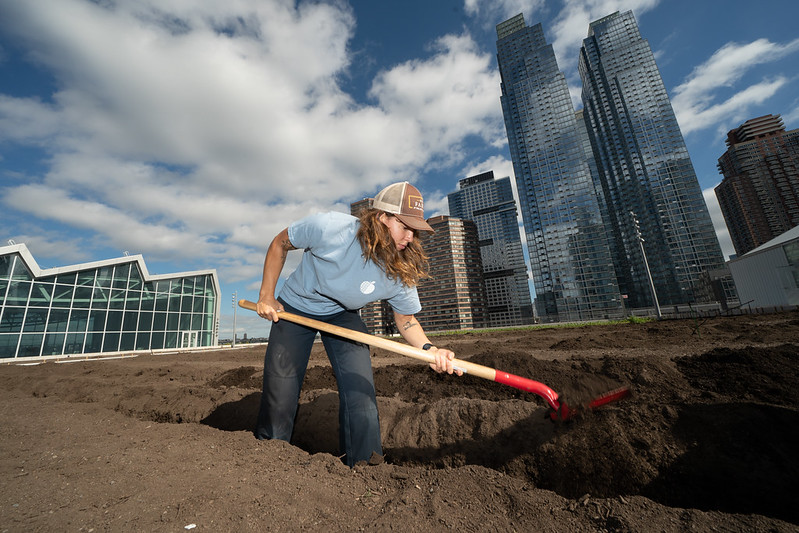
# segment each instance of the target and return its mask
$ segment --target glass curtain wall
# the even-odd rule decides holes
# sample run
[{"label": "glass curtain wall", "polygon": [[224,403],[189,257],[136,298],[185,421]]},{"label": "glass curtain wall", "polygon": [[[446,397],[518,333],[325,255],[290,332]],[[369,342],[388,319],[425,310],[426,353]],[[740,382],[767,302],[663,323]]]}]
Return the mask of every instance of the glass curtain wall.
[{"label": "glass curtain wall", "polygon": [[619,285],[632,308],[651,307],[656,303],[650,288],[647,261],[660,305],[702,302],[702,273],[724,268],[724,261],[711,219],[679,126],[649,43],[641,35],[633,13],[628,11],[610,15],[591,23],[579,55],[579,69],[582,82],[583,117],[598,168],[601,206],[611,237],[610,241]]},{"label": "glass curtain wall", "polygon": [[578,124],[565,75],[559,70],[552,44],[547,44],[541,23],[526,27],[524,17],[520,14],[497,26],[497,56],[501,79],[501,102],[518,191],[520,209],[524,223],[536,296],[535,304],[538,316],[548,322],[604,319],[622,314],[621,300],[608,239],[594,185],[594,178],[585,147],[587,139]]},{"label": "glass curtain wall", "polygon": [[145,350],[171,349],[181,347],[210,346],[215,343],[214,333],[216,301],[215,283],[211,273],[144,282],[137,261],[57,274],[35,279],[18,253],[0,256],[0,358]]}]

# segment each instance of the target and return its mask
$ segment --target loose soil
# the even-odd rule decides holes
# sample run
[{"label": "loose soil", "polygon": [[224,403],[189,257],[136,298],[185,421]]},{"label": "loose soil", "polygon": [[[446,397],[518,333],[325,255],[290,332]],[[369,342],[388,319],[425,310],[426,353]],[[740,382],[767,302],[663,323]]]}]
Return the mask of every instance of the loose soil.
[{"label": "loose soil", "polygon": [[372,350],[385,456],[349,469],[338,457],[336,383],[321,346],[316,347],[305,379],[293,442],[257,441],[252,434],[260,396],[263,346],[106,360],[0,366],[3,397],[0,407],[0,531],[350,531],[799,531],[799,312],[771,315],[478,332],[435,337],[435,344],[453,349],[459,358],[540,381],[558,391],[567,404],[577,406],[598,392],[628,385],[632,396],[566,423],[552,423],[547,404],[538,396],[472,376],[437,375],[420,362],[379,350]]}]

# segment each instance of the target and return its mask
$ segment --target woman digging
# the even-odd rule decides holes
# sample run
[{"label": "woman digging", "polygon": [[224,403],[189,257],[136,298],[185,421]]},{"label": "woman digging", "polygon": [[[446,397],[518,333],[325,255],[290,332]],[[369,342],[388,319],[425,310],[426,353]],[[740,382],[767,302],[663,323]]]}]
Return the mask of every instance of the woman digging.
[{"label": "woman digging", "polygon": [[[461,375],[462,371],[453,368],[454,352],[433,346],[415,316],[421,309],[416,287],[419,280],[427,276],[427,258],[417,238],[419,231],[433,231],[424,218],[423,199],[418,190],[407,182],[391,184],[377,194],[370,209],[365,210],[359,218],[334,212],[312,215],[293,223],[274,238],[267,252],[256,310],[259,316],[273,321],[264,363],[263,389],[255,436],[259,439],[291,440],[300,391],[315,337],[319,332],[337,380],[339,396],[339,441],[347,466],[370,460],[373,454],[383,455],[375,390],[369,349],[366,345],[280,319],[280,311],[287,311],[341,327],[366,333],[366,328],[358,313],[360,308],[374,301],[387,300],[393,309],[395,322],[401,335],[412,346],[431,351],[436,361],[429,366],[437,372]],[[297,249],[305,250],[300,264],[286,281],[277,297],[274,292],[288,252]]]}]

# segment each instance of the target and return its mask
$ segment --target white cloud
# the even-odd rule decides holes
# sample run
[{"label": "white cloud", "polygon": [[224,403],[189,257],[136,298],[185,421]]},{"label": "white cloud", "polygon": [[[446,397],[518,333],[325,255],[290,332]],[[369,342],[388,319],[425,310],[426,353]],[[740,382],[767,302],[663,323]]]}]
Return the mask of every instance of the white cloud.
[{"label": "white cloud", "polygon": [[753,84],[718,104],[704,105],[697,100],[695,104],[685,104],[683,99],[672,99],[682,133],[686,135],[694,131],[704,129],[709,127],[718,126],[717,134],[722,137],[736,125],[748,118],[749,110],[753,105],[760,104],[766,101],[789,81],[783,77],[779,77],[774,80]]},{"label": "white cloud", "polygon": [[100,220],[107,230],[103,233],[117,244],[119,248],[147,249],[154,259],[172,257],[183,250],[192,250],[199,255],[211,253],[210,242],[201,235],[172,228],[166,225],[143,222],[137,217],[107,205],[74,197],[65,191],[41,185],[31,184],[9,189],[5,201],[39,218],[56,220],[77,228],[96,229]]},{"label": "white cloud", "polygon": [[58,112],[50,105],[42,102],[35,98],[15,98],[0,94],[0,141],[9,141],[41,145],[51,140],[61,130],[61,122]]},{"label": "white cloud", "polygon": [[754,83],[719,102],[719,94],[721,90],[735,87],[754,66],[775,61],[789,54],[799,51],[799,38],[785,44],[773,43],[766,39],[759,39],[750,43],[727,43],[715,52],[708,60],[694,68],[685,81],[673,90],[672,103],[682,130],[684,134],[709,127],[717,126],[723,130],[729,130],[741,120],[746,118],[752,106],[763,102],[788,83],[786,76],[779,76]]},{"label": "white cloud", "polygon": [[491,64],[491,56],[479,51],[474,41],[468,36],[446,35],[435,43],[436,54],[429,60],[415,60],[406,62],[378,75],[369,94],[378,100],[381,109],[394,118],[401,125],[409,120],[421,135],[416,138],[426,145],[419,146],[421,154],[430,153],[443,154],[469,135],[481,136],[487,141],[492,140],[503,127],[501,109],[498,103],[500,95],[500,77]]},{"label": "white cloud", "polygon": [[787,130],[799,128],[799,101],[793,101],[793,109],[788,110],[787,112],[781,115]]},{"label": "white cloud", "polygon": [[[56,92],[42,99],[0,95],[0,140],[47,148],[51,159],[45,175],[28,177],[0,189],[0,202],[22,214],[88,231],[107,246],[142,254],[154,261],[170,256],[220,265],[238,279],[259,276],[265,250],[272,237],[294,219],[322,209],[348,210],[350,200],[369,195],[393,180],[416,180],[421,170],[463,162],[463,140],[471,136],[494,140],[503,136],[498,74],[492,66],[493,54],[480,51],[468,34],[442,36],[426,57],[394,66],[379,73],[370,90],[371,104],[357,103],[338,83],[350,67],[349,43],[357,23],[351,10],[344,4],[228,1],[144,1],[114,5],[73,0],[46,0],[3,5],[0,27],[29,51],[29,56],[54,77]],[[442,209],[447,202],[442,192],[425,195],[431,209]],[[42,222],[38,242],[49,242]]]},{"label": "white cloud", "polygon": [[14,240],[18,243],[25,243],[29,249],[40,268],[45,269],[64,265],[55,265],[47,262],[47,258],[57,257],[61,260],[71,264],[86,262],[90,260],[84,252],[85,244],[81,239],[73,238],[62,235],[55,231],[45,235],[34,234],[30,235],[23,233],[14,236]]}]

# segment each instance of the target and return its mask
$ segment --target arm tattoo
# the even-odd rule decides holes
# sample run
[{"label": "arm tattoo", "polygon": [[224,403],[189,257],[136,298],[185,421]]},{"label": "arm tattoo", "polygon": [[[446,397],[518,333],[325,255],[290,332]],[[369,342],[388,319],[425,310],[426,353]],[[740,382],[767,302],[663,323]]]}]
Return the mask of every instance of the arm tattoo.
[{"label": "arm tattoo", "polygon": [[409,321],[408,321],[404,324],[403,328],[406,330],[410,329],[412,327],[416,326],[417,324],[413,322]]},{"label": "arm tattoo", "polygon": [[294,247],[288,238],[285,238],[281,243],[282,259],[284,263],[287,257],[288,251],[295,249]]}]

